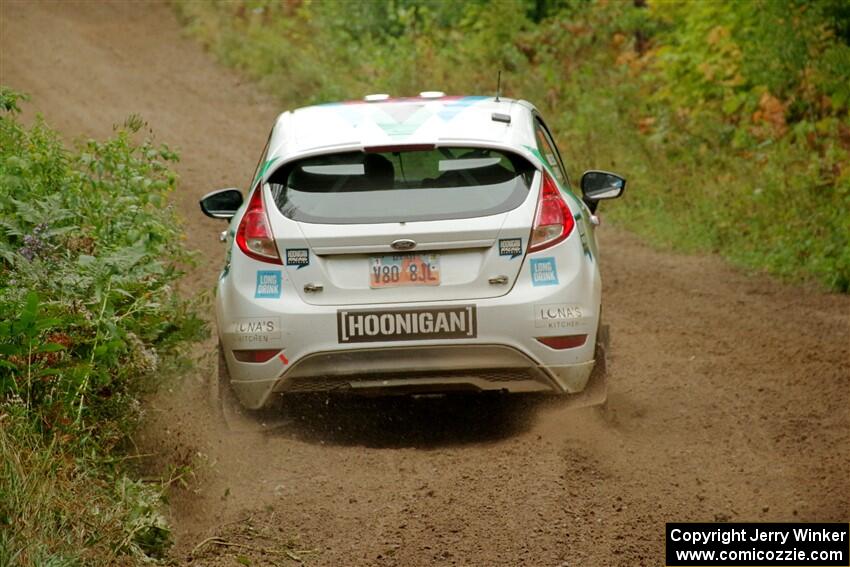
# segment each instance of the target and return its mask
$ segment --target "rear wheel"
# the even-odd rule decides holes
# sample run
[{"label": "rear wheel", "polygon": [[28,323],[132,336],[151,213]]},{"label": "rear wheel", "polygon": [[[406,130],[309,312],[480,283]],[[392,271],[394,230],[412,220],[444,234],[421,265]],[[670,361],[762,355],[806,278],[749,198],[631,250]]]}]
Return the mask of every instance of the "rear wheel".
[{"label": "rear wheel", "polygon": [[588,405],[599,406],[604,406],[607,402],[607,357],[610,340],[610,335],[609,326],[600,324],[595,347],[595,364],[592,372],[585,389],[588,399]]}]

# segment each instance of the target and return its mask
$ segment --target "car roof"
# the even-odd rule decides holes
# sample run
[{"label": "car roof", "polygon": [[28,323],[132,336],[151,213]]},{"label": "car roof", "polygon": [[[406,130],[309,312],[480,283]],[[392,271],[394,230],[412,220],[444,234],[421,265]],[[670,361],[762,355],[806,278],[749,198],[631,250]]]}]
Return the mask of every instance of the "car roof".
[{"label": "car roof", "polygon": [[296,158],[323,153],[358,150],[365,148],[407,145],[435,145],[484,146],[509,149],[528,155],[536,148],[533,124],[534,107],[526,101],[486,96],[446,96],[439,93],[425,93],[415,97],[391,98],[384,95],[373,95],[367,99],[315,105],[284,112],[278,118],[272,133],[266,160],[274,160],[277,166]]}]

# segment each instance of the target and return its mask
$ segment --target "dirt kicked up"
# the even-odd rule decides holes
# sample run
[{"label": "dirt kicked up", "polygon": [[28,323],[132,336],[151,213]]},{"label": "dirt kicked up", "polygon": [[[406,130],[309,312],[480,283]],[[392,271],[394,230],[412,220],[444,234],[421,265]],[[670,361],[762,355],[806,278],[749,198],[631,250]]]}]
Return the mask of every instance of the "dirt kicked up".
[{"label": "dirt kicked up", "polygon": [[[161,461],[194,463],[186,488],[174,488],[170,515],[177,538],[174,560],[203,565],[282,565],[302,561],[314,565],[657,565],[662,563],[665,521],[847,521],[850,511],[850,299],[744,275],[711,257],[679,256],[651,250],[628,233],[602,225],[605,318],[612,333],[608,406],[567,411],[560,406],[521,399],[375,400],[295,403],[286,415],[244,432],[225,430],[209,407],[206,383],[214,365],[213,343],[207,345],[209,363],[174,392],[152,402],[142,443],[162,455]],[[38,3],[3,0],[0,15],[0,82],[33,95],[33,107],[70,138],[106,135],[130,113],[141,113],[160,139],[181,150],[181,190],[175,201],[186,220],[188,246],[201,252],[202,264],[185,281],[186,290],[211,290],[224,253],[216,238],[223,225],[201,217],[196,199],[208,190],[247,182],[277,108],[252,85],[218,66],[182,33],[167,5],[130,2]]]}]

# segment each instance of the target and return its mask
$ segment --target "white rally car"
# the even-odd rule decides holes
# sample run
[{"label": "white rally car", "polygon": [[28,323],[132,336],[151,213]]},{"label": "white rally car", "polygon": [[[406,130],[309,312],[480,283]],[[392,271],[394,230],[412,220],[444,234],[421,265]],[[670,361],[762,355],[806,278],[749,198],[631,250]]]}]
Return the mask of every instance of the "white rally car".
[{"label": "white rally car", "polygon": [[273,127],[245,202],[237,189],[212,192],[200,201],[205,215],[228,220],[226,263],[219,279],[215,305],[220,345],[220,373],[245,408],[264,408],[280,393],[338,391],[428,393],[464,390],[575,394],[584,390],[599,355],[601,298],[594,211],[599,200],[618,197],[626,187],[624,178],[597,170],[583,174],[580,196],[571,184],[553,138],[535,107],[526,101],[480,96],[451,97],[433,91],[406,99],[374,94],[358,101],[311,106],[281,113]]}]

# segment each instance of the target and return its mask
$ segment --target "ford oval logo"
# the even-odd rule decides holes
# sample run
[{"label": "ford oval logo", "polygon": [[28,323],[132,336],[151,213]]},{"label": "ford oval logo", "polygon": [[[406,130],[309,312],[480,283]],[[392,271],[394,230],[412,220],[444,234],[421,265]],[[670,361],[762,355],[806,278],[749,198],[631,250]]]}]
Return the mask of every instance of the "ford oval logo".
[{"label": "ford oval logo", "polygon": [[407,250],[411,250],[416,247],[416,242],[412,240],[408,239],[399,239],[391,243],[391,247],[396,250],[404,251]]}]

